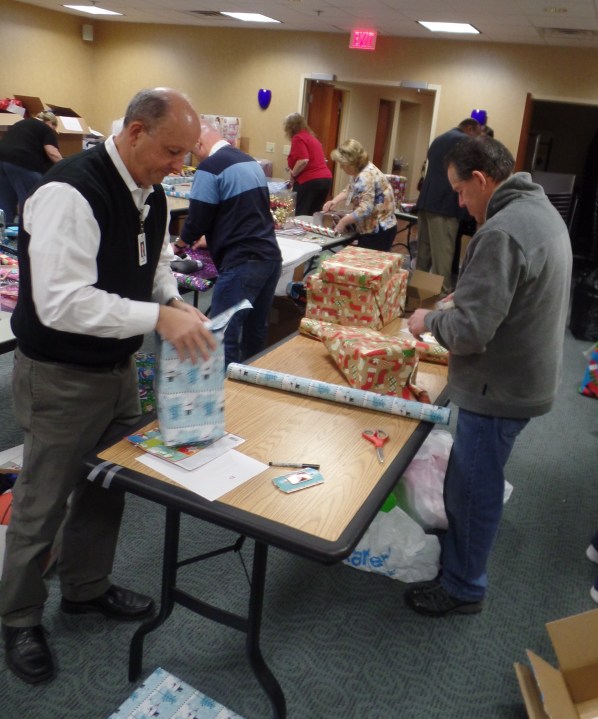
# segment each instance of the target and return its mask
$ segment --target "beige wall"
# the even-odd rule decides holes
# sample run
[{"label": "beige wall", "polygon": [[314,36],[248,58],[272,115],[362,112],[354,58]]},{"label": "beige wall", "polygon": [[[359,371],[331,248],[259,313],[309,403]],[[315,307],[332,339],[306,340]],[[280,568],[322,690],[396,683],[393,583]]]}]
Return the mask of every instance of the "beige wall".
[{"label": "beige wall", "polygon": [[[112,120],[122,115],[129,97],[141,87],[165,84],[185,89],[200,112],[242,116],[244,136],[249,137],[249,151],[256,156],[265,157],[265,141],[276,142],[276,153],[267,156],[274,160],[275,174],[281,175],[285,162],[281,147],[287,142],[281,128],[282,117],[298,108],[303,75],[313,72],[334,73],[340,81],[382,82],[419,81],[441,86],[435,135],[451,128],[475,107],[485,108],[497,136],[516,152],[527,91],[539,98],[598,103],[598,50],[379,37],[374,54],[349,50],[346,35],[148,25],[126,23],[94,22],[95,38],[93,44],[81,40],[81,25],[90,21],[8,0],[0,0],[0,96],[39,95],[44,101],[75,107],[95,129],[108,133]],[[272,89],[271,106],[263,112],[256,101],[259,88]]]}]

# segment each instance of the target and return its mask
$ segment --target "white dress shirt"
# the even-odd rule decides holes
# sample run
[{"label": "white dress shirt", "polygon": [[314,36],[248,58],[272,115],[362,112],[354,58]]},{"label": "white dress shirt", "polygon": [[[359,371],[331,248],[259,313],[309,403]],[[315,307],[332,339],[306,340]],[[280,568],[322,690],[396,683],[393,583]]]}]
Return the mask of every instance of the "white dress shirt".
[{"label": "white dress shirt", "polygon": [[[121,339],[154,331],[158,318],[159,306],[178,296],[176,281],[170,269],[170,261],[174,258],[167,230],[154,280],[152,295],[153,302],[134,301],[94,287],[97,277],[96,258],[100,243],[100,230],[89,203],[73,186],[61,182],[49,182],[34,193],[24,204],[23,226],[30,235],[29,253],[31,266],[33,299],[38,317],[44,325],[56,330]],[[120,157],[112,135],[104,142],[107,152],[131,193],[135,205],[141,210],[153,188],[141,188],[137,186]]]}]

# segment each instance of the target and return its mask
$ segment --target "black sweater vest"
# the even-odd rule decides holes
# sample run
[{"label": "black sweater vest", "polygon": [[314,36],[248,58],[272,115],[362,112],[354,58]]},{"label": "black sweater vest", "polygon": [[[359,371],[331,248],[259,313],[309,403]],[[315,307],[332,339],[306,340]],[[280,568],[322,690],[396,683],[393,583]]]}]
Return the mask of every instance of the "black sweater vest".
[{"label": "black sweater vest", "polygon": [[[82,194],[89,203],[100,228],[101,239],[96,261],[98,279],[94,286],[101,290],[134,300],[151,301],[153,282],[166,230],[166,203],[163,188],[158,184],[146,201],[149,211],[143,223],[147,249],[147,265],[139,266],[138,237],[140,230],[140,215],[129,190],[111,160],[104,146],[99,145],[91,149],[70,157],[54,166],[44,177],[38,186],[54,181],[69,183]],[[32,296],[31,272],[28,248],[30,237],[21,226],[19,234],[19,298],[10,324],[24,354],[34,359],[89,366],[108,366],[124,361],[142,345],[142,335],[123,339],[109,338],[54,330],[44,326],[38,319]],[[77,238],[66,238],[71,242],[77,242]],[[36,278],[38,283],[44,278]]]}]

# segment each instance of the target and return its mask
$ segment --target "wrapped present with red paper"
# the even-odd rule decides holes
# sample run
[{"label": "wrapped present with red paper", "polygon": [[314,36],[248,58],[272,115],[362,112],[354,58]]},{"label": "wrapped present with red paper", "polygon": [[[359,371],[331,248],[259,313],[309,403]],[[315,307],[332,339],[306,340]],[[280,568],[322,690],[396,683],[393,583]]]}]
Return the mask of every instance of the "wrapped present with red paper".
[{"label": "wrapped present with red paper", "polygon": [[307,296],[306,317],[348,326],[366,326],[379,329],[404,313],[408,273],[401,268],[402,255],[350,246],[345,248],[323,262],[319,274],[309,275],[306,281]]},{"label": "wrapped present with red paper", "polygon": [[430,402],[427,394],[416,385],[418,358],[414,342],[400,337],[390,337],[366,328],[352,327],[341,327],[332,325],[328,328],[321,327],[321,339],[349,383],[353,387],[386,395],[399,396],[410,399],[412,393],[420,402]]},{"label": "wrapped present with red paper", "polygon": [[[430,333],[426,333],[422,339],[417,339],[405,328],[400,331],[406,336],[404,338],[413,343],[420,361],[430,362],[437,364],[448,365],[449,351],[439,344]],[[324,336],[338,326],[332,323],[311,318],[305,317],[301,319],[299,327],[300,334],[315,339],[322,340]]]}]

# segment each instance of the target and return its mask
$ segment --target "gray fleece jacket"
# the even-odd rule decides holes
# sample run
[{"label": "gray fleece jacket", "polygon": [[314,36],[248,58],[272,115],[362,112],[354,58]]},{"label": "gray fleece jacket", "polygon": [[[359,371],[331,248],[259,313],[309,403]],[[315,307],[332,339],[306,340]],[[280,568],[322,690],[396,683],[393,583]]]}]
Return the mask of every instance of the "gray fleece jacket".
[{"label": "gray fleece jacket", "polygon": [[442,345],[450,350],[448,387],[450,399],[459,407],[484,415],[519,419],[542,415],[550,410],[561,378],[563,342],[569,298],[572,267],[571,244],[565,224],[539,185],[532,183],[529,173],[515,173],[498,187],[490,200],[486,220],[473,237],[467,250],[454,295],[454,309],[428,313],[425,318],[425,325]]}]

